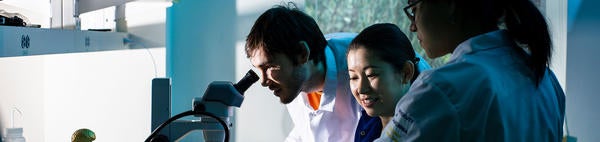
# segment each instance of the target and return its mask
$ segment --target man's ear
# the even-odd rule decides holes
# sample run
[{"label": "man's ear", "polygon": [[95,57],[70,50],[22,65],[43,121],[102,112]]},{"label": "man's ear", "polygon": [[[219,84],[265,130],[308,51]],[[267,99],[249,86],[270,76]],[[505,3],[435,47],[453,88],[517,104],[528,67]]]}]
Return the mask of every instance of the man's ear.
[{"label": "man's ear", "polygon": [[303,64],[307,62],[308,62],[310,54],[310,49],[307,43],[305,42],[307,41],[299,41],[299,45],[301,48],[300,53],[296,58],[298,64]]},{"label": "man's ear", "polygon": [[406,61],[403,66],[403,68],[401,72],[402,78],[402,82],[403,84],[410,83],[414,75],[416,70],[413,62],[409,61]]}]

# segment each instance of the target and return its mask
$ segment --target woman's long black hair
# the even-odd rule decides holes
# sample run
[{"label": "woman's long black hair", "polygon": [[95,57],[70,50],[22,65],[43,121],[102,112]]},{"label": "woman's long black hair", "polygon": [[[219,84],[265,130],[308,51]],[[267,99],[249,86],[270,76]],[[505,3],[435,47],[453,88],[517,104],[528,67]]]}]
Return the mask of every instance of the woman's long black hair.
[{"label": "woman's long black hair", "polygon": [[518,44],[524,46],[514,46],[519,48],[524,47],[530,54],[526,60],[530,69],[532,70],[536,84],[538,84],[543,79],[546,69],[550,63],[552,52],[552,44],[547,24],[544,17],[535,5],[529,0],[455,0],[456,8],[463,12],[462,16],[471,18],[472,20],[476,20],[491,31],[493,30],[497,30],[499,23],[504,23],[509,34]]}]

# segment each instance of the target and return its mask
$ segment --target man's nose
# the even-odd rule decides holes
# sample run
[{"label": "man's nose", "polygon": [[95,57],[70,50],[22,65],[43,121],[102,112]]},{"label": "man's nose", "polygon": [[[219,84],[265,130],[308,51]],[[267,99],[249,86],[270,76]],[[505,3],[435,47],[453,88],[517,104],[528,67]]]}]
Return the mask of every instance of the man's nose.
[{"label": "man's nose", "polygon": [[411,22],[410,26],[409,27],[410,31],[412,32],[416,32],[417,30],[417,28],[415,22]]},{"label": "man's nose", "polygon": [[269,84],[268,85],[269,80],[266,74],[266,73],[263,72],[261,78],[261,84],[263,87],[267,87]]}]

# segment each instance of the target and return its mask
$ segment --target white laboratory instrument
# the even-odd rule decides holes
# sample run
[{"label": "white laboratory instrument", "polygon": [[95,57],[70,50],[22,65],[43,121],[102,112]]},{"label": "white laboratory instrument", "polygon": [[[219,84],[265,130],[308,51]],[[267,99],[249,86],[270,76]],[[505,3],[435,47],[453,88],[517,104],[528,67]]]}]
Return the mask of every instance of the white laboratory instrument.
[{"label": "white laboratory instrument", "polygon": [[[202,98],[194,98],[192,110],[181,113],[169,118],[170,114],[170,80],[163,78],[154,79],[152,87],[152,126],[153,132],[145,141],[147,142],[174,141],[183,137],[190,132],[194,130],[203,130],[204,140],[208,142],[219,141],[229,141],[229,128],[231,125],[230,118],[233,114],[233,107],[240,107],[244,98],[243,93],[254,83],[260,78],[251,69],[239,82],[235,84],[225,81],[215,81],[209,84]],[[200,118],[193,120],[176,120],[189,115],[193,115]],[[165,131],[161,131],[164,127]]]},{"label": "white laboratory instrument", "polygon": [[33,55],[56,54],[68,53],[85,52],[100,51],[115,50],[130,49],[127,44],[128,33],[112,32],[84,31],[76,30],[49,29],[41,28],[14,27],[10,26],[0,26],[0,57],[8,57]]}]

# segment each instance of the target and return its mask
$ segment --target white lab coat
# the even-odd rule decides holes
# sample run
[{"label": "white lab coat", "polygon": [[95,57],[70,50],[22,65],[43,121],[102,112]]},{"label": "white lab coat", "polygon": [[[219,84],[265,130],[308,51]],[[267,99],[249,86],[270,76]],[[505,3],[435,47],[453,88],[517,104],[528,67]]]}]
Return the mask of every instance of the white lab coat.
[{"label": "white lab coat", "polygon": [[454,51],[448,63],[439,68],[423,72],[417,79],[407,94],[398,102],[393,120],[384,129],[379,141],[474,141],[539,142],[556,142],[561,140],[564,114],[564,94],[553,73],[548,68],[544,77],[536,88],[532,75],[524,60],[527,55],[523,50],[514,47],[511,40],[507,35],[507,31],[499,30],[474,37],[460,44]]},{"label": "white lab coat", "polygon": [[295,126],[286,139],[286,141],[313,142],[349,142],[354,140],[354,135],[360,113],[360,106],[354,99],[349,88],[346,53],[349,43],[357,34],[343,33],[325,35],[328,42],[328,46],[325,53],[326,63],[326,75],[325,84],[321,100],[319,109],[315,110],[309,105],[306,93],[300,93],[299,96],[290,103],[286,105]]}]

